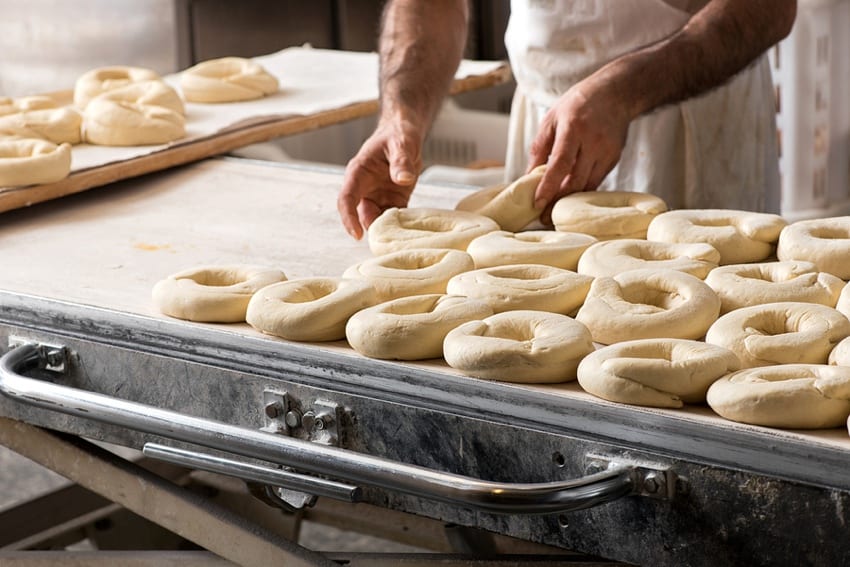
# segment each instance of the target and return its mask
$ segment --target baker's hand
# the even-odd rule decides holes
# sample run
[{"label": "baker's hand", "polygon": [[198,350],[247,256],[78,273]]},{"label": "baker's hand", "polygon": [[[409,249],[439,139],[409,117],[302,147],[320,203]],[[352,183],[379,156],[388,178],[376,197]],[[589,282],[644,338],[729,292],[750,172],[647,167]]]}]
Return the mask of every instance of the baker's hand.
[{"label": "baker's hand", "polygon": [[551,208],[558,199],[573,192],[595,190],[619,160],[626,138],[631,117],[625,106],[592,78],[577,84],[563,95],[544,117],[538,134],[531,146],[529,158],[529,170],[546,163],[547,170],[535,192],[535,207],[544,211],[541,217],[544,223],[549,224]]},{"label": "baker's hand", "polygon": [[406,207],[421,169],[421,137],[419,131],[409,123],[399,122],[386,122],[379,125],[375,132],[364,143],[360,150],[347,164],[342,189],[338,197],[337,206],[344,227],[353,238],[360,239],[371,224],[386,209],[394,207]]}]

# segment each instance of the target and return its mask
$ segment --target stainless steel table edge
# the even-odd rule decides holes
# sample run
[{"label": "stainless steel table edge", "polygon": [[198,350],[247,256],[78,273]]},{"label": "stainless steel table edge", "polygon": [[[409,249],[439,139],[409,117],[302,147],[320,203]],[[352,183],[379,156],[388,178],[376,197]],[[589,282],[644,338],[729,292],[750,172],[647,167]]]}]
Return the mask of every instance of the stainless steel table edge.
[{"label": "stainless steel table edge", "polygon": [[682,416],[648,411],[631,406],[556,396],[508,384],[476,380],[406,364],[374,360],[321,347],[247,335],[217,327],[136,315],[0,290],[0,323],[28,333],[83,339],[108,345],[278,379],[282,378],[308,386],[361,396],[532,430],[612,444],[695,463],[760,474],[788,481],[850,491],[850,453],[839,447],[783,435],[765,428],[707,426]]}]

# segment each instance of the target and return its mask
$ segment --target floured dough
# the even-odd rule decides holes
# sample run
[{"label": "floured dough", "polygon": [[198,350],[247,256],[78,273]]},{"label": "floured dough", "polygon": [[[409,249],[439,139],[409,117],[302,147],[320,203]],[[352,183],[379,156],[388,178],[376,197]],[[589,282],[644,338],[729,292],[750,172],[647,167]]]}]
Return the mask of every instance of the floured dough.
[{"label": "floured dough", "polygon": [[710,287],[698,278],[682,272],[671,270],[651,270],[643,269],[624,272],[613,277],[602,277],[594,279],[584,304],[575,317],[590,329],[595,341],[602,344],[610,344],[637,339],[662,338],[700,339],[717,318],[720,307],[720,300]]},{"label": "floured dough", "polygon": [[455,276],[448,282],[447,292],[456,295],[462,295],[483,301],[490,305],[496,313],[513,310],[535,310],[566,314],[572,313],[583,303],[592,282],[592,278],[554,267],[536,264],[499,266],[471,271]]},{"label": "floured dough", "polygon": [[541,165],[509,184],[504,184],[485,188],[470,195],[461,200],[456,206],[456,210],[468,211],[488,217],[496,221],[502,230],[514,232],[521,230],[539,217],[542,212],[534,207],[534,193],[546,170],[546,165]]},{"label": "floured dough", "polygon": [[187,101],[205,103],[216,103],[233,102],[257,99],[276,92],[279,87],[278,80],[258,63],[250,59],[235,57],[226,57],[202,62],[183,71],[180,76],[181,88]]},{"label": "floured dough", "polygon": [[850,282],[843,287],[838,299],[836,306],[837,310],[850,319]]},{"label": "floured dough", "polygon": [[125,87],[133,83],[161,79],[155,71],[146,68],[127,66],[111,66],[93,69],[80,76],[75,83],[74,96],[74,103],[79,109],[84,110],[90,101],[101,94],[109,91]]},{"label": "floured dough", "polygon": [[17,98],[0,97],[0,116],[4,116],[27,111],[49,109],[54,109],[59,106],[53,98],[41,95],[30,96]]},{"label": "floured dough", "polygon": [[495,231],[476,238],[469,244],[466,251],[472,256],[478,269],[511,264],[540,264],[568,270],[575,271],[580,257],[589,246],[597,241],[594,237],[582,234],[547,230],[516,232]]},{"label": "floured dough", "polygon": [[69,175],[71,167],[71,146],[67,144],[57,145],[41,139],[20,138],[11,137],[0,137],[0,187],[19,186],[50,183],[63,179]]},{"label": "floured dough", "polygon": [[269,285],[286,280],[286,276],[282,271],[264,266],[250,265],[229,265],[225,266],[202,266],[186,270],[169,276],[156,284],[153,289],[153,301],[158,310],[165,314],[176,318],[202,322],[232,323],[245,321],[247,307],[252,296],[261,289]]},{"label": "floured dough", "polygon": [[578,380],[583,389],[596,396],[610,401],[645,406],[675,408],[682,407],[684,403],[705,403],[707,388],[723,375],[739,369],[740,365],[736,355],[727,349],[697,341],[661,338],[630,341],[604,347],[586,356],[578,367]]},{"label": "floured dough", "polygon": [[782,217],[772,214],[720,209],[684,209],[661,213],[650,224],[647,231],[647,239],[661,242],[696,243],[701,242],[711,244],[720,252],[720,265],[758,262],[767,259],[773,252],[780,233],[787,223]]},{"label": "floured dough", "polygon": [[56,144],[77,144],[81,142],[81,134],[82,116],[75,110],[65,107],[65,108],[34,110],[21,112],[0,117],[0,136],[15,136],[27,138],[40,138]]},{"label": "floured dough", "polygon": [[183,116],[183,104],[176,92],[171,87],[160,81],[147,81],[132,84],[106,92],[89,102],[84,115],[84,136],[87,143],[109,146],[133,146],[163,144],[185,137],[185,120]]},{"label": "floured dough", "polygon": [[831,307],[835,306],[844,284],[842,280],[830,274],[818,271],[814,263],[801,261],[786,261],[745,264],[736,264],[719,267],[712,271],[706,279],[706,283],[712,287],[721,299],[721,315],[740,308],[776,302],[796,302],[815,303]]},{"label": "floured dough", "polygon": [[839,342],[830,353],[828,359],[828,363],[831,365],[850,367],[850,337],[847,337]]},{"label": "floured dough", "polygon": [[264,287],[252,297],[247,307],[246,320],[251,326],[262,332],[290,340],[316,342],[340,340],[345,337],[345,327],[348,320],[353,314],[377,302],[377,290],[366,281],[326,277],[316,277],[285,281]]},{"label": "floured dough", "polygon": [[801,364],[783,365],[744,369],[721,378],[708,389],[707,400],[712,409],[724,418],[739,422],[770,427],[801,429],[817,429],[844,426],[850,413],[850,368],[823,365]]},{"label": "floured dough", "polygon": [[830,352],[838,342],[850,334],[850,320],[834,309],[823,305],[793,302],[784,302],[760,305],[738,309],[724,315],[713,324],[706,334],[706,342],[728,348],[738,355],[743,368],[781,364],[826,364]]},{"label": "floured dough", "polygon": [[464,250],[474,238],[500,229],[498,224],[490,218],[470,212],[428,208],[391,208],[384,211],[368,228],[368,243],[373,254],[380,255],[405,249],[420,248],[438,248]]},{"label": "floured dough", "polygon": [[479,321],[471,321],[460,326],[448,333],[444,342],[444,358],[449,365],[467,375],[485,379],[524,383],[551,383],[575,380],[577,367],[581,359],[593,350],[590,333],[584,326],[568,316],[545,312],[520,310],[497,314]]},{"label": "floured dough", "polygon": [[633,269],[670,269],[685,272],[703,280],[713,268],[717,267],[721,255],[711,245],[702,243],[671,243],[634,239],[619,239],[600,242],[589,247],[581,257],[578,264],[578,272],[596,277],[603,276],[611,276]]},{"label": "floured dough", "polygon": [[777,257],[781,260],[801,260],[813,262],[820,271],[832,274],[844,280],[850,280],[850,216],[845,216],[798,221],[786,227],[780,235],[777,250]]},{"label": "floured dough", "polygon": [[618,191],[593,191],[572,193],[558,200],[552,209],[552,220],[557,230],[561,231],[585,233],[593,236],[600,240],[607,240],[619,238],[645,238],[648,226],[655,216],[667,210],[667,205],[660,197],[645,193]]},{"label": "floured dough", "polygon": [[494,313],[486,303],[463,297],[439,294],[427,294],[401,298],[376,305],[358,312],[349,319],[345,332],[348,342],[358,352],[370,358],[404,360],[417,360],[442,357],[444,339],[448,332],[466,322],[486,318]]},{"label": "floured dough", "polygon": [[447,282],[454,276],[473,269],[474,265],[471,256],[464,251],[448,249],[410,249],[396,252],[368,259],[345,270],[342,277],[366,280],[376,288],[380,302],[407,296],[436,293],[441,294],[446,293]]}]

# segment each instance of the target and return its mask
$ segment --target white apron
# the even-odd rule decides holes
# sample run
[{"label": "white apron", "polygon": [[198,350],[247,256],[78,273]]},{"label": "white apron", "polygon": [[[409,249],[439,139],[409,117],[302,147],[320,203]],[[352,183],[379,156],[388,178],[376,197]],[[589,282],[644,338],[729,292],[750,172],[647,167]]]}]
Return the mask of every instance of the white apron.
[{"label": "white apron", "polygon": [[[780,193],[773,87],[768,61],[764,55],[729,82],[697,98],[664,107],[632,121],[619,163],[603,182],[600,189],[650,192],[663,198],[671,208],[726,208],[779,213]],[[525,172],[530,145],[546,112],[565,91],[615,57],[666,37],[683,26],[692,14],[661,0],[512,0],[512,10],[505,41],[518,86],[512,106],[505,174],[509,181]]]}]

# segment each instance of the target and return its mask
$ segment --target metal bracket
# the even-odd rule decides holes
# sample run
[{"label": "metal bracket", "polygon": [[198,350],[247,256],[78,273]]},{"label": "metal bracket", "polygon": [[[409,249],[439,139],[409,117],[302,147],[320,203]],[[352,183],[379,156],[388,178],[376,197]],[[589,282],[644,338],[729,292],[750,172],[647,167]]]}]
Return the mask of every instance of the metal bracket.
[{"label": "metal bracket", "polygon": [[[261,430],[272,433],[295,437],[309,441],[326,445],[337,446],[340,438],[340,425],[341,409],[338,404],[324,400],[316,400],[308,409],[303,409],[285,392],[266,390],[263,393],[263,413],[265,417],[265,425]],[[316,500],[316,495],[281,487],[268,487],[266,493],[272,501],[276,501],[288,508],[297,509],[313,506]]]},{"label": "metal bracket", "polygon": [[672,500],[677,494],[685,491],[687,487],[686,479],[679,477],[670,467],[661,465],[656,463],[638,462],[626,459],[596,455],[586,455],[585,472],[590,475],[607,470],[613,467],[624,466],[633,467],[633,495],[642,496],[663,500]]},{"label": "metal bracket", "polygon": [[[39,342],[35,345],[38,350],[39,368],[56,373],[65,373],[68,368],[70,357],[68,349],[64,346],[58,345],[52,345]],[[14,336],[8,336],[8,346],[10,350],[26,344],[35,344],[34,340],[22,337]]]}]

